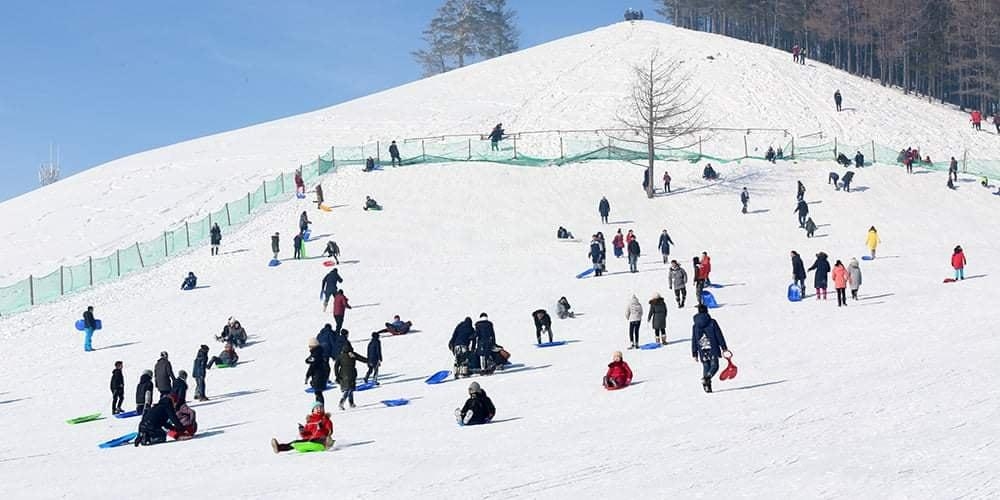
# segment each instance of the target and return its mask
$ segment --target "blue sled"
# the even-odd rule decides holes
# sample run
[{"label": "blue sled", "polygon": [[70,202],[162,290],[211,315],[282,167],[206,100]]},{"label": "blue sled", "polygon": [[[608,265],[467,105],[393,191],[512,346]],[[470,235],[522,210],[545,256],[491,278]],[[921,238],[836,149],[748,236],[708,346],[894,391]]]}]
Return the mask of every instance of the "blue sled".
[{"label": "blue sled", "polygon": [[592,267],[576,275],[576,279],[581,279],[593,273],[594,272],[594,268]]},{"label": "blue sled", "polygon": [[357,384],[355,388],[355,391],[364,391],[375,388],[376,386],[374,382],[365,382],[361,384]]},{"label": "blue sled", "polygon": [[552,347],[561,346],[567,343],[567,341],[551,341],[553,342],[548,342],[536,344],[536,347],[541,348],[545,348]]},{"label": "blue sled", "polygon": [[789,285],[787,292],[787,297],[789,301],[793,302],[797,302],[802,300],[802,291],[797,285],[793,283],[793,284]]},{"label": "blue sled", "polygon": [[873,257],[869,255],[865,255],[861,257],[863,259],[861,260],[869,261],[874,260],[874,257]]},{"label": "blue sled", "polygon": [[[75,326],[76,330],[80,331],[84,331],[85,328],[83,319],[80,319],[75,322]],[[100,319],[95,319],[96,326],[95,330],[102,330],[102,323]]]},{"label": "blue sled", "polygon": [[390,400],[385,400],[381,401],[385,406],[390,407],[395,407],[407,405],[410,400],[403,398],[400,399]]},{"label": "blue sled", "polygon": [[114,418],[123,419],[138,416],[138,414],[136,410],[131,410],[129,411],[123,412],[113,415],[116,417]]},{"label": "blue sled", "polygon": [[653,343],[649,343],[641,345],[639,348],[643,350],[651,350],[660,348],[662,345],[658,343],[654,342]]},{"label": "blue sled", "polygon": [[311,234],[311,230],[310,229],[306,229],[303,233],[302,236],[304,241],[310,241]]},{"label": "blue sled", "polygon": [[[331,389],[335,388],[335,384],[331,383],[328,381],[327,385],[324,391],[333,390]],[[315,393],[315,389],[311,387],[305,389],[306,394],[307,393]]]},{"label": "blue sled", "polygon": [[712,283],[712,284],[707,285],[712,288],[723,288],[724,286],[725,285]]},{"label": "blue sled", "polygon": [[450,374],[450,370],[442,370],[432,375],[425,380],[425,384],[438,384],[443,382],[447,379]]},{"label": "blue sled", "polygon": [[701,295],[702,303],[709,308],[715,308],[719,307],[717,302],[712,293],[706,290],[702,290]]},{"label": "blue sled", "polygon": [[281,263],[281,261],[277,259],[273,259],[269,261],[268,266],[271,267],[275,267],[280,265]]},{"label": "blue sled", "polygon": [[138,432],[133,432],[122,436],[99,444],[99,448],[105,449],[110,448],[121,446],[127,444],[138,437]]},{"label": "blue sled", "polygon": [[301,199],[305,199],[306,197],[307,196],[303,193],[296,193],[296,198]]}]

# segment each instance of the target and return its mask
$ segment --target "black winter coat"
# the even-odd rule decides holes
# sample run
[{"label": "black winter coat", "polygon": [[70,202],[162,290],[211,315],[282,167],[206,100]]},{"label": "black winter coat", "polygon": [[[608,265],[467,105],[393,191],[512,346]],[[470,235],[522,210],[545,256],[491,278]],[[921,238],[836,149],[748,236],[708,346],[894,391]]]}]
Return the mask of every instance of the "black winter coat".
[{"label": "black winter coat", "polygon": [[143,374],[140,378],[140,380],[136,388],[136,406],[147,406],[153,404],[152,397],[152,393],[154,388],[151,375]]},{"label": "black winter coat", "polygon": [[638,256],[640,255],[641,251],[638,241],[634,238],[628,245],[628,254]]},{"label": "black winter coat", "polygon": [[828,282],[828,273],[832,270],[825,254],[821,254],[809,269],[810,271],[815,270],[814,279],[814,288],[827,288]]},{"label": "black winter coat", "polygon": [[125,384],[124,383],[124,378],[121,369],[117,368],[113,370],[111,379],[110,384],[110,390],[113,392],[124,391]]},{"label": "black winter coat", "polygon": [[797,213],[804,217],[809,213],[808,203],[803,200],[803,201],[798,202],[797,207],[792,213]]},{"label": "black winter coat", "polygon": [[382,358],[381,343],[380,339],[374,338],[369,342],[367,349],[367,363],[370,365],[377,365],[382,362]]},{"label": "black winter coat", "polygon": [[324,326],[324,327],[317,336],[317,340],[323,349],[324,353],[327,358],[334,358],[339,354],[343,344],[341,335],[337,335],[331,326]]},{"label": "black winter coat", "polygon": [[172,368],[172,366],[168,359],[164,358],[160,358],[156,363],[154,369],[154,375],[155,385],[158,391],[165,394],[171,392],[175,378]]},{"label": "black winter coat", "polygon": [[486,353],[490,353],[496,345],[495,331],[492,323],[488,320],[481,320],[475,323],[476,345],[477,351],[481,354]]},{"label": "black winter coat", "polygon": [[536,329],[536,330],[543,327],[547,328],[551,328],[551,318],[548,314],[544,309],[540,309],[533,312],[532,315]]},{"label": "black winter coat", "polygon": [[307,380],[310,380],[310,384],[313,389],[319,391],[325,390],[328,381],[330,376],[330,368],[328,360],[324,350],[322,346],[315,346],[310,349],[310,356],[305,360],[309,367],[306,374]]},{"label": "black winter coat", "polygon": [[396,158],[400,157],[400,154],[398,148],[396,144],[392,144],[389,146],[389,150],[390,156]]},{"label": "black winter coat", "polygon": [[455,346],[460,345],[470,346],[476,334],[471,318],[467,318],[457,325],[449,342],[449,350],[453,351]]},{"label": "black winter coat", "polygon": [[213,225],[212,229],[210,231],[210,238],[211,244],[216,245],[220,245],[222,237],[221,236],[221,229],[217,226]]},{"label": "black winter coat", "polygon": [[721,357],[723,351],[728,351],[725,339],[717,322],[705,313],[697,313],[693,319],[693,323],[691,344],[692,356],[697,357],[702,360]]},{"label": "black winter coat", "polygon": [[273,253],[279,253],[279,236],[275,235],[272,235],[271,240],[271,248]]},{"label": "black winter coat", "polygon": [[658,248],[664,256],[670,254],[670,245],[674,244],[670,238],[669,234],[661,233],[658,244]]},{"label": "black winter coat", "polygon": [[606,199],[602,199],[599,204],[599,211],[600,215],[605,217],[609,215],[610,211],[610,204]]},{"label": "black winter coat", "polygon": [[471,412],[471,416],[466,425],[474,425],[483,424],[489,422],[495,415],[496,410],[494,405],[484,390],[480,390],[479,392],[471,395],[462,408],[460,416],[464,420],[466,414]]},{"label": "black winter coat", "polygon": [[193,364],[192,376],[196,378],[206,376],[208,360],[208,349],[199,349]]},{"label": "black winter coat", "polygon": [[800,255],[796,255],[792,257],[793,274],[793,278],[800,280],[806,280],[807,274],[803,262]]},{"label": "black winter coat", "polygon": [[322,285],[322,291],[328,296],[333,296],[337,290],[338,286],[337,284],[343,281],[337,269],[333,269],[323,278]]},{"label": "black winter coat", "polygon": [[655,298],[649,301],[649,309],[647,317],[647,321],[651,321],[651,327],[655,329],[666,329],[666,319],[668,311],[664,298]]},{"label": "black winter coat", "polygon": [[368,359],[352,351],[344,350],[337,358],[334,369],[336,381],[342,390],[346,388],[354,389],[356,385],[357,373],[356,363],[360,361],[368,364]]},{"label": "black winter coat", "polygon": [[183,427],[175,411],[173,401],[167,396],[163,396],[158,403],[151,408],[143,412],[142,418],[139,425],[139,432],[160,431],[165,427],[169,429],[181,429]]},{"label": "black winter coat", "polygon": [[83,313],[84,325],[87,328],[96,328],[96,321],[91,311],[88,310]]},{"label": "black winter coat", "polygon": [[171,392],[175,397],[178,405],[186,403],[186,394],[188,389],[188,385],[183,379],[177,378],[174,382],[172,387]]}]

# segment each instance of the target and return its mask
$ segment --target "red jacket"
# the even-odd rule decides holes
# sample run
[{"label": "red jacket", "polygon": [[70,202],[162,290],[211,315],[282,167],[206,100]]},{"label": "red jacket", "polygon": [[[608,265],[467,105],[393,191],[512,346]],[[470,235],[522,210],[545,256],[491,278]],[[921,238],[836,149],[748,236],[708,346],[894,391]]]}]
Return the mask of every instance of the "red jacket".
[{"label": "red jacket", "polygon": [[306,423],[299,431],[301,438],[305,440],[324,439],[331,435],[333,430],[333,425],[329,413],[320,414],[312,413],[307,417]]},{"label": "red jacket", "polygon": [[344,294],[340,294],[335,297],[334,301],[333,314],[336,316],[345,314],[345,310],[352,307],[348,303],[348,298]]},{"label": "red jacket", "polygon": [[980,111],[976,110],[971,112],[971,121],[975,124],[981,123],[982,119],[982,115],[981,115]]},{"label": "red jacket", "polygon": [[707,278],[711,271],[711,258],[706,255],[700,261],[704,273],[704,277]]},{"label": "red jacket", "polygon": [[619,385],[627,385],[631,382],[633,375],[629,365],[623,361],[612,361],[608,366],[607,377],[613,380]]},{"label": "red jacket", "polygon": [[954,269],[963,269],[966,263],[966,261],[963,250],[953,254],[951,261],[952,265]]},{"label": "red jacket", "polygon": [[626,236],[625,241],[626,239],[626,244],[631,243],[635,238],[635,234],[630,231]]},{"label": "red jacket", "polygon": [[623,248],[624,246],[623,236],[619,233],[620,234],[616,234],[614,238],[612,243],[615,248]]}]

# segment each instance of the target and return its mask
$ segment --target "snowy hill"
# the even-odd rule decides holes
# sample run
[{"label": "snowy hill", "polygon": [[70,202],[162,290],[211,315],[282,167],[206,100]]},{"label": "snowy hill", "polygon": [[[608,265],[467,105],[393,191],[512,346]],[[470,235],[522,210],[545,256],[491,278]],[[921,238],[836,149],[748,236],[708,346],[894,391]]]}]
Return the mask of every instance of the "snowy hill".
[{"label": "snowy hill", "polygon": [[[646,21],[614,24],[325,109],[170,146],[116,160],[0,204],[0,252],[8,258],[0,267],[0,282],[13,282],[33,273],[37,275],[159,235],[191,217],[204,214],[260,186],[261,181],[312,160],[333,146],[353,146],[369,142],[457,133],[486,133],[495,122],[503,122],[508,131],[587,129],[618,126],[615,116],[628,92],[631,65],[646,58],[655,49],[664,55],[682,59],[695,87],[705,94],[705,113],[715,127],[785,129],[796,137],[821,133],[850,144],[878,143],[902,147],[913,145],[939,160],[968,150],[978,158],[1000,158],[1000,142],[993,133],[971,133],[965,114],[917,99],[817,63],[796,66],[788,53],[728,38]],[[706,153],[742,155],[742,137],[721,132],[713,143],[706,145]],[[782,134],[750,136],[753,149],[789,141]],[[843,92],[846,111],[836,114],[831,97],[836,88]]]},{"label": "snowy hill", "polygon": [[[859,170],[851,193],[837,192],[825,181],[833,162],[776,163],[752,161],[722,166],[718,184],[700,180],[700,164],[668,164],[675,193],[647,200],[639,190],[640,169],[627,163],[600,161],[538,170],[479,163],[429,165],[362,174],[356,168],[328,177],[330,196],[341,206],[328,213],[295,200],[274,206],[225,238],[221,256],[211,257],[206,247],[145,272],[0,320],[0,473],[12,498],[104,498],[141,489],[146,497],[303,498],[330,490],[337,498],[995,498],[1000,494],[994,456],[1000,421],[995,402],[1000,393],[990,379],[1000,345],[991,334],[993,279],[1000,267],[992,255],[996,198],[967,177],[955,192],[943,188],[944,175],[878,167]],[[665,49],[731,54],[736,60],[777,67],[787,58],[769,49],[651,23],[618,24],[315,113],[126,158],[1,205],[9,268],[23,271],[91,244],[94,248],[133,240],[138,229],[154,231],[203,206],[231,198],[221,181],[240,175],[248,184],[287,166],[280,161],[306,161],[340,136],[357,140],[399,134],[475,130],[500,119],[512,130],[609,122],[628,60],[654,39]],[[413,321],[417,333],[383,339],[383,386],[357,394],[358,408],[339,412],[332,403],[336,451],[275,456],[267,443],[272,436],[287,442],[309,410],[313,397],[302,392],[308,341],[330,318],[316,297],[326,268],[320,258],[266,266],[273,231],[281,231],[284,259],[300,212],[309,210],[315,235],[328,235],[309,245],[310,256],[332,237],[343,249],[341,271],[353,307],[345,317],[355,348],[363,353],[369,334],[395,313]],[[134,430],[137,420],[109,419],[67,426],[67,418],[109,409],[108,379],[115,360],[124,360],[127,410],[132,404],[138,375],[167,350],[175,368],[189,370],[200,343],[220,350],[213,338],[229,316],[245,324],[252,344],[241,351],[241,366],[208,374],[208,402],[198,404],[199,437],[146,448],[101,449],[96,444]],[[665,227],[675,241],[672,255],[691,273],[690,258],[707,250],[713,257],[713,292],[722,306],[713,310],[728,340],[740,375],[703,394],[699,381],[701,366],[690,358],[691,308],[670,307],[666,326],[671,345],[652,351],[626,351],[625,307],[633,293],[647,306],[654,292],[668,297],[666,269],[656,251],[656,238]],[[422,380],[433,372],[452,367],[446,344],[456,322],[486,311],[497,327],[498,342],[523,366],[478,380],[498,406],[497,422],[481,427],[456,427],[452,411],[465,400],[468,379],[426,386]],[[910,100],[823,67],[795,68],[787,56],[788,86],[803,89],[798,106],[813,106],[824,126],[845,125],[858,134],[880,127],[928,141],[959,140],[960,114],[913,101],[914,116],[938,116],[935,127],[898,127],[893,118],[872,112],[861,133],[830,112],[825,89],[795,71],[841,78],[838,88],[877,109],[898,108]],[[862,263],[861,299],[839,309],[831,300],[790,303],[784,297],[790,274],[789,250],[797,249],[809,265],[815,252],[845,261],[865,253],[865,231],[874,224],[882,236],[878,259]],[[690,55],[691,64],[711,66],[717,98],[708,101],[713,116],[763,127],[798,115],[789,97],[759,100],[770,112],[747,109],[746,90],[730,80],[739,66]],[[625,262],[610,257],[609,276],[577,280],[574,276],[589,265],[585,238],[595,232],[634,229],[643,248],[638,274],[627,274]],[[556,338],[577,341],[556,348],[535,349],[531,311],[566,295],[580,316],[572,320],[554,320]],[[638,383],[618,392],[607,392],[599,384],[614,350],[623,350]],[[807,185],[812,218],[820,225],[815,238],[806,239],[793,214],[796,179]],[[82,353],[81,336],[71,326],[88,304],[106,328],[96,334],[94,353]],[[38,234],[27,207],[51,202],[50,239],[43,250],[29,242]],[[966,281],[942,285],[956,243],[966,248],[969,264]],[[599,224],[596,201],[606,195],[612,204],[611,225]],[[745,70],[759,93],[785,84]],[[183,293],[179,281],[190,270],[208,287]],[[740,214],[738,193],[745,185],[752,195],[749,215]],[[98,188],[115,187],[78,210],[64,200],[86,200]],[[365,195],[373,195],[386,209],[375,213],[360,209]],[[583,241],[556,241],[556,226],[565,225]],[[129,208],[140,192],[157,208]],[[379,400],[409,398],[406,407],[387,408]],[[512,71],[534,68],[538,77],[517,79]],[[90,230],[92,239],[79,244],[75,231]],[[642,343],[653,339],[646,321],[642,325]]]}]

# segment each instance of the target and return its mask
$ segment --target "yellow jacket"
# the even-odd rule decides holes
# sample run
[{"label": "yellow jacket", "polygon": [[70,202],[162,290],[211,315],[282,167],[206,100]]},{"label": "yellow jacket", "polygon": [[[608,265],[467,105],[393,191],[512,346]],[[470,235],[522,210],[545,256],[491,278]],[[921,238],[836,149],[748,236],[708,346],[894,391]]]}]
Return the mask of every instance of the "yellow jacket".
[{"label": "yellow jacket", "polygon": [[874,250],[880,242],[877,232],[873,230],[869,230],[867,237],[866,244],[869,249]]}]

